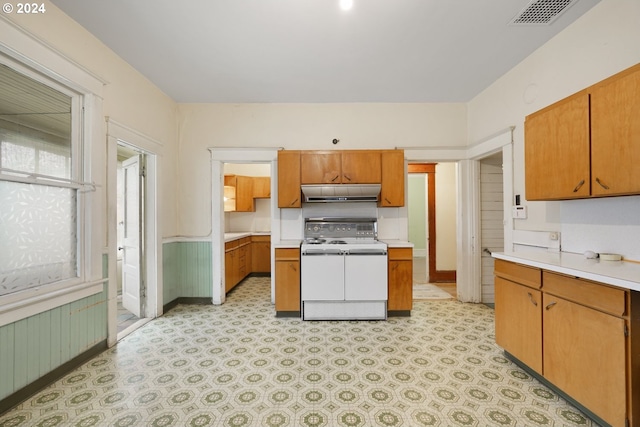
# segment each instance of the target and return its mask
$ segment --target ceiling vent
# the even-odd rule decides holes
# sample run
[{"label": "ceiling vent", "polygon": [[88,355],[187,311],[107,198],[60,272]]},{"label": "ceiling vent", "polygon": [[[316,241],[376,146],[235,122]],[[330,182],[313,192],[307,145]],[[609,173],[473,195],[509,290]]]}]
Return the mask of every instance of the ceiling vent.
[{"label": "ceiling vent", "polygon": [[579,1],[580,0],[533,0],[516,16],[511,20],[510,25],[549,25],[567,10],[570,6]]}]

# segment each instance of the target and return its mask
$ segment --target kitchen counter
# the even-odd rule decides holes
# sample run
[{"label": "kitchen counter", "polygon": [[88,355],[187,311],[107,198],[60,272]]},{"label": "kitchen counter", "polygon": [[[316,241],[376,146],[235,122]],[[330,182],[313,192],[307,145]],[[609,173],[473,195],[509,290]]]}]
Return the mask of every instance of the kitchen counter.
[{"label": "kitchen counter", "polygon": [[603,261],[599,259],[587,259],[581,254],[562,252],[495,252],[491,255],[495,258],[518,263],[581,278],[640,292],[640,263],[625,261]]},{"label": "kitchen counter", "polygon": [[229,233],[225,233],[224,236],[224,241],[227,242],[239,239],[244,237],[248,237],[254,235],[270,235],[270,232],[231,232]]},{"label": "kitchen counter", "polygon": [[408,241],[396,240],[380,239],[380,241],[386,244],[387,244],[388,248],[413,248],[414,244]]},{"label": "kitchen counter", "polygon": [[302,240],[283,240],[281,241],[272,243],[272,245],[276,248],[299,248],[301,244]]}]

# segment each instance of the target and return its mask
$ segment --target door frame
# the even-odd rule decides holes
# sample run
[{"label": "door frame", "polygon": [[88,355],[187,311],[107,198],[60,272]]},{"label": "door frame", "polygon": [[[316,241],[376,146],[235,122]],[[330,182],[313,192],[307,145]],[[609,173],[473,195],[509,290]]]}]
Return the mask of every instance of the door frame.
[{"label": "door frame", "polygon": [[144,257],[146,284],[145,317],[140,324],[161,315],[163,310],[162,239],[160,233],[161,228],[159,223],[158,204],[159,155],[162,145],[156,141],[134,130],[107,117],[107,230],[106,243],[108,290],[107,319],[107,343],[109,347],[115,345],[118,339],[117,326],[117,216],[116,207],[117,185],[116,181],[117,169],[117,145],[125,145],[144,153],[146,158],[146,182],[144,206],[144,222],[145,226],[144,241]]},{"label": "door frame", "polygon": [[504,172],[503,179],[505,218],[504,222],[505,240],[505,250],[512,248],[513,236],[513,220],[509,221],[511,217],[510,210],[513,197],[513,131],[515,127],[511,126],[494,134],[483,140],[468,147],[397,147],[404,149],[407,163],[457,162],[458,169],[457,198],[457,215],[456,288],[460,302],[481,302],[481,249],[478,236],[480,232],[479,175],[479,160],[502,149],[503,155]]}]

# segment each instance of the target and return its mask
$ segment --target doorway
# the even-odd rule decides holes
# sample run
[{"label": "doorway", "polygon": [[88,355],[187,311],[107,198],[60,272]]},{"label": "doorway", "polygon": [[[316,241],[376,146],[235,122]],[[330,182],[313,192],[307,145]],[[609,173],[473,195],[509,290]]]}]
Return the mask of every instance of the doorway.
[{"label": "doorway", "polygon": [[[410,163],[408,167],[409,177],[409,232],[410,240],[414,245],[414,281],[418,283],[430,283],[435,284],[453,296],[456,297],[456,226],[455,222],[456,202],[456,188],[457,184],[455,163]],[[438,183],[436,179],[436,172],[438,172]]]},{"label": "doorway", "polygon": [[147,203],[146,196],[147,154],[132,146],[119,141],[117,147],[116,188],[117,255],[116,259],[117,267],[117,340],[119,340],[148,321],[147,310],[147,288],[149,284],[147,278],[145,256],[147,252],[146,243],[146,209]]}]

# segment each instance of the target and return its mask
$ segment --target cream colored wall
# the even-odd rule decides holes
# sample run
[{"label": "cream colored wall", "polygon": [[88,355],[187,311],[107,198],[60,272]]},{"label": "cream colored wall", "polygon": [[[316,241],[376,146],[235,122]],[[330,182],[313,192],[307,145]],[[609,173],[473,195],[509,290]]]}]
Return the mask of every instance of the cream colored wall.
[{"label": "cream colored wall", "polygon": [[[179,188],[183,189],[178,196],[179,212],[179,229],[181,234],[204,236],[211,232],[210,203],[211,198],[210,167],[208,147],[283,147],[287,149],[352,149],[439,146],[461,146],[466,144],[466,106],[462,104],[179,104],[180,160],[181,167]],[[341,140],[336,146],[331,143],[334,138]]]},{"label": "cream colored wall", "polygon": [[[639,62],[640,58],[640,2],[636,0],[606,0],[599,3],[582,17],[519,64],[475,98],[468,105],[468,120],[469,142],[477,142],[502,129],[515,124],[514,137],[514,192],[524,196],[524,133],[523,128],[525,116]],[[562,227],[562,204],[571,202],[527,202],[529,219],[517,221],[515,227],[519,229],[560,231]],[[608,210],[615,201],[609,200],[590,201],[590,206],[594,209]]]},{"label": "cream colored wall", "polygon": [[456,170],[456,163],[437,163],[436,169],[436,270],[456,270],[457,251],[456,230],[457,189]]},{"label": "cream colored wall", "polygon": [[[163,236],[171,236],[176,234],[176,201],[175,197],[177,180],[177,125],[176,116],[177,104],[148,80],[124,61],[86,30],[66,15],[50,2],[45,0],[46,13],[39,15],[4,15],[9,19],[85,69],[107,82],[104,88],[103,111],[105,116],[158,142],[157,152],[159,156],[160,170],[159,184],[160,190],[159,207]],[[95,149],[102,150],[106,139],[95,142]]]}]

